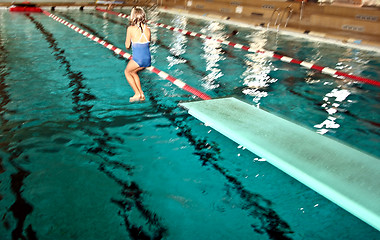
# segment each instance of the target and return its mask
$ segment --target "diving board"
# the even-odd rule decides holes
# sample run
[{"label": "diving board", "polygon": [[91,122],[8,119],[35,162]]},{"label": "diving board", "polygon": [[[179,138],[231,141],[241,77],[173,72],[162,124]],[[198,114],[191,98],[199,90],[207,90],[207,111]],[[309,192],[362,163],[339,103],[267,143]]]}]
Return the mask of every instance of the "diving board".
[{"label": "diving board", "polygon": [[319,134],[311,130],[234,98],[224,98],[211,100],[183,103],[179,104],[186,109],[193,116],[259,156],[264,158],[270,163],[327,198],[380,231],[380,159],[360,151],[331,138]]}]

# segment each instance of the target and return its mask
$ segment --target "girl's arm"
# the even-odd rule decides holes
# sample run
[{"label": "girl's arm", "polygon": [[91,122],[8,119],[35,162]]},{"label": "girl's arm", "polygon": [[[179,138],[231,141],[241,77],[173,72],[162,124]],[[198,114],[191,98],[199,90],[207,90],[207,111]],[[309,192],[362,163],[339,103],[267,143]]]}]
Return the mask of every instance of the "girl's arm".
[{"label": "girl's arm", "polygon": [[131,45],[131,28],[129,27],[128,26],[127,31],[125,45],[126,48],[129,49]]},{"label": "girl's arm", "polygon": [[151,33],[150,28],[147,28],[147,40],[150,41],[151,41]]}]

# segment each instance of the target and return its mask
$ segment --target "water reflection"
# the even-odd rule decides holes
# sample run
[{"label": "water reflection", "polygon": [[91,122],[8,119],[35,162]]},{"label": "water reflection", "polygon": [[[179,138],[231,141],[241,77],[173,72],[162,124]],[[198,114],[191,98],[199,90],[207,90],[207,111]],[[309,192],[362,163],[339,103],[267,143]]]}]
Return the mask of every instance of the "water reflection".
[{"label": "water reflection", "polygon": [[[341,106],[345,103],[351,103],[351,100],[346,100],[351,93],[348,89],[341,89],[341,86],[338,87],[331,90],[331,92],[327,93],[323,99],[324,102],[322,106],[328,114],[328,118],[321,123],[314,126],[320,130],[316,131],[321,134],[325,134],[333,129],[339,128],[340,126],[336,121],[337,117],[336,114],[344,110]],[[366,65],[368,64],[370,60],[362,58],[359,50],[347,48],[343,53],[336,64],[335,69],[346,72],[350,72],[355,71],[354,74],[360,75],[361,72],[366,69]],[[344,77],[340,78],[344,81],[346,81]]]},{"label": "water reflection", "polygon": [[[110,32],[109,31],[109,23],[108,21],[104,21],[102,26],[103,34],[104,32],[105,36],[109,36]],[[107,13],[103,13],[103,18],[106,19],[107,15]]]},{"label": "water reflection", "polygon": [[[169,46],[170,50],[169,50],[172,55],[168,55],[167,59],[169,63],[167,68],[170,68],[176,65],[186,63],[186,60],[182,58],[178,58],[171,56],[173,55],[178,57],[179,56],[185,54],[187,50],[187,44],[188,40],[187,37],[180,33],[175,32],[174,31],[172,40],[170,45]],[[177,16],[170,22],[173,26],[181,29],[185,29],[186,28],[188,19],[183,16]]]},{"label": "water reflection", "polygon": [[261,31],[257,31],[253,32],[249,35],[247,37],[250,41],[250,48],[257,49],[264,49],[267,44],[268,40],[268,32],[264,30],[259,30]]},{"label": "water reflection", "polygon": [[[159,47],[158,44],[154,44],[157,42],[158,36],[158,27],[152,27],[154,26],[148,24],[149,28],[150,26],[151,34],[151,39],[150,48],[152,59],[152,64],[153,66],[156,62],[156,58],[155,57]],[[149,13],[149,20],[153,22],[157,21],[158,17],[158,14],[152,14],[150,11]]]},{"label": "water reflection", "polygon": [[367,55],[367,59],[363,59],[362,53],[356,49],[353,49],[347,48],[340,58],[339,58],[337,63],[336,64],[336,69],[345,72],[351,72],[356,75],[360,76],[362,72],[366,70],[370,61]]},{"label": "water reflection", "polygon": [[[246,57],[245,63],[246,67],[241,77],[243,80],[243,85],[248,87],[243,90],[243,94],[248,95],[253,97],[253,102],[258,103],[262,98],[267,96],[268,94],[265,89],[267,87],[278,80],[274,78],[271,78],[269,74],[272,71],[276,71],[273,68],[271,59],[269,59],[260,54],[256,53],[248,53],[244,56]],[[263,30],[261,31],[254,32],[247,37],[251,40],[250,47],[254,49],[264,49],[267,43],[267,31]]]},{"label": "water reflection", "polygon": [[[206,63],[206,69],[207,75],[203,77],[202,86],[206,89],[214,89],[220,86],[216,81],[224,75],[219,67],[219,62],[227,58],[223,56],[224,52],[222,48],[222,43],[218,41],[211,39],[205,39],[202,46],[204,53],[201,57],[205,59]],[[225,37],[224,25],[217,22],[213,22],[201,29],[201,33],[211,36],[217,39],[224,39]]]},{"label": "water reflection", "polygon": [[[332,92],[327,93],[323,99],[324,103],[322,105],[322,109],[323,107],[328,114],[328,118],[321,123],[316,125],[314,125],[314,127],[319,129],[317,132],[321,134],[325,134],[326,133],[332,129],[336,129],[340,127],[340,126],[336,121],[337,118],[335,114],[339,111],[341,111],[340,106],[346,99],[351,93],[351,92],[346,89],[342,89],[336,88],[331,91]],[[347,100],[348,102],[351,100]]]}]

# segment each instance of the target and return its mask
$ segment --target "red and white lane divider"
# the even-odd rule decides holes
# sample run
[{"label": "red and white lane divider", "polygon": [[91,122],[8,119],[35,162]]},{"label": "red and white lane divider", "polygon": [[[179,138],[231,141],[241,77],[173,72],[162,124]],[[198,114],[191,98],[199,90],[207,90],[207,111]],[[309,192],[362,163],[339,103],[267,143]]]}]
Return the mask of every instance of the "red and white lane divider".
[{"label": "red and white lane divider", "polygon": [[[44,14],[58,22],[66,26],[92,40],[102,45],[106,48],[112,51],[121,56],[130,60],[133,59],[131,55],[116,47],[102,39],[87,32],[59,17],[46,11],[43,11]],[[152,66],[147,68],[148,70],[158,75],[164,79],[168,80],[180,88],[191,93],[196,96],[204,100],[208,100],[212,98],[204,93],[188,85],[182,81]]]},{"label": "red and white lane divider", "polygon": [[[263,56],[272,57],[278,59],[284,62],[296,64],[300,65],[308,69],[313,69],[332,76],[336,77],[340,76],[372,85],[379,86],[380,88],[380,82],[372,79],[366,78],[343,72],[330,68],[316,65],[312,63],[304,61],[299,60],[285,56],[277,54],[272,51],[262,50],[264,49],[253,48],[232,42],[220,39],[218,39],[198,33],[178,28],[164,24],[160,23],[156,23],[148,21],[150,24],[165,28],[169,30],[176,31],[182,33],[183,35],[187,35],[197,37],[204,39],[212,39],[219,42],[233,47],[251,52],[259,53],[265,55]],[[123,18],[128,18],[128,15],[122,13],[118,13],[113,11],[105,10],[100,8],[96,8],[96,10],[109,13],[117,16]]]}]

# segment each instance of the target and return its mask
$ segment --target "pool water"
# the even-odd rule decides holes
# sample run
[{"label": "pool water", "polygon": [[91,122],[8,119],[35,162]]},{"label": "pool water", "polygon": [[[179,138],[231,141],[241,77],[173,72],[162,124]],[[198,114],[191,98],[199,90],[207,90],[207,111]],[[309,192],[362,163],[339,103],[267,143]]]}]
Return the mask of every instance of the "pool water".
[{"label": "pool water", "polygon": [[[13,14],[0,10],[0,118],[1,122],[0,181],[1,239],[351,239],[379,239],[379,232],[260,158],[187,114],[185,110],[178,107],[179,102],[199,100],[195,97],[149,71],[140,73],[147,100],[141,103],[129,104],[128,99],[133,93],[125,80],[123,72],[127,62],[107,49],[42,14]],[[214,98],[232,96],[272,112],[379,157],[379,104],[380,92],[377,87],[334,78],[317,72],[225,46],[213,41],[190,37],[161,28],[152,26],[152,65],[180,79]],[[224,37],[234,29],[240,30],[236,36],[229,37],[230,41],[275,51],[287,56],[318,63],[322,65],[374,79],[380,79],[380,53],[315,42],[261,30],[256,30],[159,12],[148,12],[151,20],[213,36]],[[127,22],[119,17],[90,10],[58,10],[53,13],[123,49]]]}]

